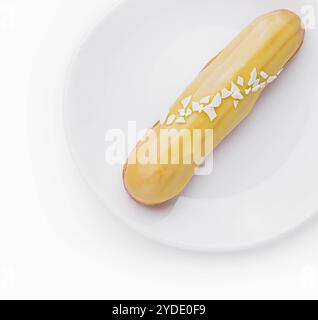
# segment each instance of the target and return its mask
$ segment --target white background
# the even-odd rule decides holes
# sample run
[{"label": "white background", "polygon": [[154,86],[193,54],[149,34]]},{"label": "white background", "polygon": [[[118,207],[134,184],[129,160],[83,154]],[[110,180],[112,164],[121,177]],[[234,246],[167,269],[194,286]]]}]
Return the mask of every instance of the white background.
[{"label": "white background", "polygon": [[318,298],[318,217],[295,233],[275,244],[250,251],[228,254],[201,254],[177,250],[153,243],[130,230],[107,211],[83,181],[72,161],[65,139],[63,128],[62,103],[65,78],[72,56],[86,34],[107,12],[114,0],[0,0],[0,156],[0,298],[87,298],[120,299],[171,299],[286,298]]}]

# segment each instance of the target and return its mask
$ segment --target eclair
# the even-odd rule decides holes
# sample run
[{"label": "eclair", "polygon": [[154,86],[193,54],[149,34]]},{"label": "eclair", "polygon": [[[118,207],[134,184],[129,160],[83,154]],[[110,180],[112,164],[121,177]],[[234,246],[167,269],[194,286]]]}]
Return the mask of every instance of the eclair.
[{"label": "eclair", "polygon": [[278,10],[259,17],[248,26],[222,51],[209,62],[185,90],[171,107],[169,111],[163,116],[137,145],[129,157],[123,169],[123,179],[125,188],[131,197],[139,203],[150,206],[162,204],[178,196],[188,184],[195,173],[197,168],[212,151],[244,120],[254,107],[260,96],[267,87],[277,79],[287,64],[300,48],[304,39],[305,29],[299,16],[288,10]]}]

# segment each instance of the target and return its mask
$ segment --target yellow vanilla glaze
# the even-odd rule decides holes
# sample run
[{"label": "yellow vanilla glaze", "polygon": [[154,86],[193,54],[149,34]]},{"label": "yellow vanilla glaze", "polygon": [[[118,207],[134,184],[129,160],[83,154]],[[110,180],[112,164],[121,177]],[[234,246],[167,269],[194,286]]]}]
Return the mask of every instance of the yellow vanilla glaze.
[{"label": "yellow vanilla glaze", "polygon": [[[259,17],[241,32],[222,52],[209,62],[196,78],[185,90],[171,108],[169,114],[177,114],[183,100],[191,95],[193,101],[198,101],[207,96],[214,96],[225,88],[231,91],[231,83],[236,81],[241,76],[244,80],[244,85],[239,87],[245,98],[239,102],[238,108],[233,107],[233,98],[223,99],[221,105],[215,109],[217,116],[213,121],[203,112],[195,112],[186,118],[185,124],[174,123],[170,125],[157,123],[153,129],[159,138],[160,129],[174,129],[178,130],[185,129],[213,129],[214,137],[214,144],[205,154],[207,155],[248,115],[253,108],[264,88],[249,94],[245,94],[252,71],[256,68],[258,72],[264,71],[269,75],[276,75],[289,61],[296,53],[302,44],[305,32],[300,18],[295,14],[287,10],[279,10]],[[150,164],[132,163],[132,158],[143,145],[142,140],[133,152],[124,168],[123,174],[124,184],[127,191],[136,201],[146,205],[157,205],[165,202],[179,195],[194,175],[196,167],[196,163],[186,164]],[[166,150],[161,150],[161,153],[169,154],[173,146],[169,144]],[[205,143],[203,136],[202,147]],[[182,141],[180,147],[182,151]]]}]

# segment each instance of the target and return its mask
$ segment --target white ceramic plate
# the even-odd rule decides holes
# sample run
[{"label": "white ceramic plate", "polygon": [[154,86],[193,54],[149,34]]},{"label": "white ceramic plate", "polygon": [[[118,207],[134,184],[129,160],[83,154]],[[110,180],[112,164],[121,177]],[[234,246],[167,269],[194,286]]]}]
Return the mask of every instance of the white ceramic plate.
[{"label": "white ceramic plate", "polygon": [[167,205],[157,208],[146,208],[132,201],[126,193],[122,184],[122,166],[110,165],[105,161],[105,153],[109,144],[104,140],[108,129],[118,128],[127,131],[128,120],[137,121],[139,129],[151,127],[211,57],[218,53],[241,29],[259,15],[280,8],[289,8],[300,14],[311,8],[302,5],[315,5],[315,1],[241,0],[128,0],[119,3],[89,35],[80,48],[71,69],[67,83],[65,99],[65,126],[72,153],[85,179],[110,210],[139,232],[157,241],[177,247],[203,251],[226,251],[252,247],[274,239],[294,229],[312,217],[318,211],[318,98],[317,81],[318,63],[317,30],[308,30],[305,43],[302,50],[271,88],[267,90],[250,116],[214,153],[214,172],[207,176],[196,176],[180,197]]}]

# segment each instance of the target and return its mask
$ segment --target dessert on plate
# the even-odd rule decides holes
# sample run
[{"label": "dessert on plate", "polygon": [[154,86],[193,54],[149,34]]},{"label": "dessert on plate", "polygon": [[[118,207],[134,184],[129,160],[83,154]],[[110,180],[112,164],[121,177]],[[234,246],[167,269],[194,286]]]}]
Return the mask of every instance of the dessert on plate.
[{"label": "dessert on plate", "polygon": [[244,120],[253,108],[261,94],[271,83],[277,79],[284,68],[297,52],[303,43],[305,31],[299,16],[288,10],[278,10],[259,17],[248,26],[222,51],[209,62],[188,87],[184,91],[160,121],[158,121],[130,155],[123,171],[123,179],[125,187],[130,196],[138,202],[147,205],[159,205],[179,195],[188,184],[195,173],[196,169],[204,160],[222,141],[229,134]]}]

